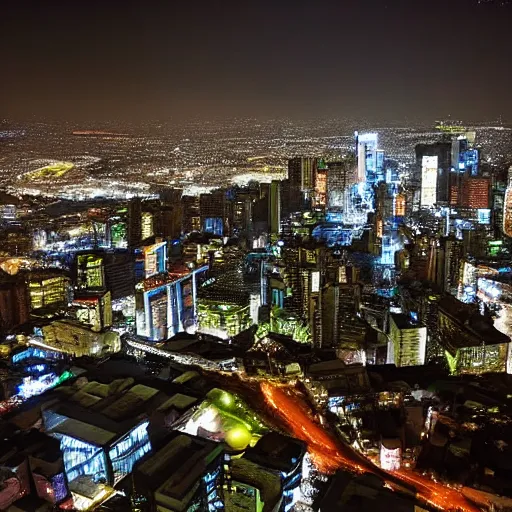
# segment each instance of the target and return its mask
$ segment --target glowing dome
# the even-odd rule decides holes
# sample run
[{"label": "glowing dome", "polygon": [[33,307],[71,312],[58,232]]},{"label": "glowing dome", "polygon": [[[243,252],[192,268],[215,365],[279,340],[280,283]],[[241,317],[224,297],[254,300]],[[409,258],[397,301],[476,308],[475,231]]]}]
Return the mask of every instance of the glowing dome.
[{"label": "glowing dome", "polygon": [[252,436],[248,429],[244,426],[240,425],[231,429],[227,432],[225,437],[225,441],[232,449],[237,451],[245,449],[249,444],[251,440]]}]

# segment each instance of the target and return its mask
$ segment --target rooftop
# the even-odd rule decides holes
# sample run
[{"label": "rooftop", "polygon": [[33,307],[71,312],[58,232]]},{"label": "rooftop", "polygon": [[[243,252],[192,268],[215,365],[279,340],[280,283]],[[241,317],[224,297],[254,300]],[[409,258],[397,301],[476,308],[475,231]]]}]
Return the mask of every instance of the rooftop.
[{"label": "rooftop", "polygon": [[208,467],[222,452],[222,445],[196,437],[177,432],[173,432],[167,442],[159,450],[148,454],[142,462],[135,468],[136,478],[142,479],[155,493],[157,501],[172,501],[183,502],[198,481],[204,474]]}]

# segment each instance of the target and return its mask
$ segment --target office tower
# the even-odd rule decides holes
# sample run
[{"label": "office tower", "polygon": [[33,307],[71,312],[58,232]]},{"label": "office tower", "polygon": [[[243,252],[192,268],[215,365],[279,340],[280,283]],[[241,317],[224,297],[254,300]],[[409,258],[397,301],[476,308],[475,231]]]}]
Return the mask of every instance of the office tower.
[{"label": "office tower", "polygon": [[84,253],[75,255],[74,276],[75,285],[78,290],[86,290],[95,291],[105,289],[106,283],[105,277],[104,260],[103,256],[98,253]]},{"label": "office tower", "polygon": [[462,207],[476,209],[490,209],[490,188],[491,182],[489,178],[482,178],[467,176],[462,179],[461,187],[462,193],[458,204]]},{"label": "office tower", "polygon": [[508,181],[506,190],[505,195],[503,207],[503,232],[507,237],[512,237],[512,167],[510,167],[508,173]]},{"label": "office tower", "polygon": [[358,309],[360,304],[361,288],[359,284],[350,284],[330,283],[322,289],[322,348],[334,348],[338,349],[349,348],[362,348],[366,333],[366,324],[357,315]]},{"label": "office tower", "polygon": [[0,282],[0,332],[5,333],[28,322],[29,318],[29,300],[25,283],[20,279],[14,278]]},{"label": "office tower", "polygon": [[181,201],[183,212],[183,221],[182,230],[185,234],[194,231],[201,231],[200,205],[199,196],[193,196],[183,195]]},{"label": "office tower", "polygon": [[337,162],[329,162],[327,165],[327,205],[328,209],[337,210],[343,209],[345,205],[345,195],[347,194],[348,188],[356,183],[356,177],[357,165],[355,160],[351,157],[346,157],[342,160]]},{"label": "office tower", "polygon": [[315,188],[318,162],[315,158],[303,157],[288,160],[288,178],[292,183],[298,186],[303,195],[303,200],[306,202],[312,198],[312,194]]},{"label": "office tower", "polygon": [[156,208],[154,213],[155,229],[155,236],[167,239],[178,239],[181,235],[183,218],[182,189],[166,188],[160,191],[160,205]]},{"label": "office tower", "polygon": [[451,161],[451,165],[453,170],[458,173],[467,174],[471,176],[477,176],[479,173],[479,151],[473,147],[475,140],[475,132],[468,132],[453,138],[452,142]]},{"label": "office tower", "polygon": [[167,243],[157,239],[154,244],[148,245],[136,250],[135,253],[135,280],[138,282],[156,275],[164,273],[167,269],[167,263],[168,259],[167,254]]},{"label": "office tower", "polygon": [[133,295],[135,287],[134,270],[134,263],[132,254],[128,251],[118,251],[105,253],[104,259],[105,263],[104,272],[105,270],[106,289],[110,291],[113,300]]},{"label": "office tower", "polygon": [[154,235],[154,218],[152,212],[144,211],[141,215],[141,242],[142,242],[150,238]]},{"label": "office tower", "polygon": [[223,236],[231,236],[231,204],[224,189],[219,189],[207,194],[201,194],[199,200],[200,223],[202,231],[216,235]]},{"label": "office tower", "polygon": [[283,213],[286,217],[291,213],[300,211],[311,208],[314,198],[318,161],[314,158],[298,157],[289,160],[288,165],[288,178],[282,184],[282,202]]},{"label": "office tower", "polygon": [[177,204],[173,206],[163,204],[153,213],[154,233],[156,237],[166,239],[172,239],[170,240],[178,239],[181,235],[182,218],[181,205],[180,201],[178,200]]},{"label": "office tower", "polygon": [[128,244],[128,225],[126,221],[118,217],[114,217],[110,219],[109,225],[110,237],[110,241],[111,247],[115,249],[122,248],[127,248]]},{"label": "office tower", "polygon": [[128,246],[131,248],[139,246],[141,242],[142,232],[142,204],[140,198],[135,198],[130,201],[128,205]]},{"label": "office tower", "polygon": [[317,170],[313,206],[323,208],[325,208],[327,200],[327,187],[328,171],[324,163],[321,169],[320,166]]},{"label": "office tower", "polygon": [[399,217],[403,218],[405,216],[406,212],[406,197],[405,193],[402,192],[398,193],[394,196],[393,214],[395,218]]},{"label": "office tower", "polygon": [[423,365],[425,362],[426,351],[427,331],[426,326],[420,324],[404,314],[398,314],[392,313],[390,316],[390,328],[388,348],[388,362],[393,363],[398,367],[407,366]]},{"label": "office tower", "polygon": [[421,178],[421,193],[420,206],[428,208],[440,203],[449,203],[450,197],[451,142],[439,142],[431,144],[418,144],[415,149],[417,169]]},{"label": "office tower", "polygon": [[507,185],[507,175],[503,176],[493,176],[492,180],[491,201],[491,225],[492,225],[495,238],[500,238],[503,233],[503,226],[505,197]]},{"label": "office tower", "polygon": [[269,217],[268,222],[269,228],[269,232],[274,235],[279,235],[280,231],[281,217],[281,186],[279,181],[273,180],[270,185],[269,188],[268,205],[269,203]]},{"label": "office tower", "polygon": [[444,350],[442,346],[439,333],[438,318],[439,314],[438,310],[438,306],[441,295],[433,292],[432,290],[427,290],[428,293],[422,293],[419,299],[419,307],[418,318],[420,322],[426,326],[427,330],[427,336],[425,360],[427,363],[431,361],[444,356]]},{"label": "office tower", "polygon": [[357,182],[367,182],[372,184],[384,180],[384,151],[378,149],[378,133],[371,133],[359,134],[357,131],[355,135],[356,139],[357,171]]}]

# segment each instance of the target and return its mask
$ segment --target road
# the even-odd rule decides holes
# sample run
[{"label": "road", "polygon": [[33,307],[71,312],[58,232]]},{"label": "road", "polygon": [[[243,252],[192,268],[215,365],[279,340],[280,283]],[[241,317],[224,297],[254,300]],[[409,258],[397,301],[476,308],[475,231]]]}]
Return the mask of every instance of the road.
[{"label": "road", "polygon": [[[347,470],[358,473],[372,473],[384,479],[388,486],[397,490],[413,491],[419,501],[436,509],[449,512],[478,512],[482,509],[475,505],[462,495],[461,492],[442,483],[436,482],[411,471],[402,470],[394,472],[385,472],[366,459],[351,447],[334,436],[321,427],[312,417],[308,407],[293,388],[286,388],[267,382],[261,382],[261,389],[266,401],[289,427],[290,434],[306,442],[312,457],[320,470],[331,473],[339,469]],[[482,494],[475,490],[479,498],[478,502],[483,506],[487,506],[490,501],[482,498]]]}]

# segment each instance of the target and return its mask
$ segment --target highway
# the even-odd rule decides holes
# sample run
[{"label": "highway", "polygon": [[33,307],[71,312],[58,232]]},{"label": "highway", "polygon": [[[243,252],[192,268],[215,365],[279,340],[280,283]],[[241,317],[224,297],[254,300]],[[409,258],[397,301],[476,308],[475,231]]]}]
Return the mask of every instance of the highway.
[{"label": "highway", "polygon": [[[372,473],[384,479],[387,485],[393,489],[408,492],[413,491],[419,501],[426,505],[442,511],[453,512],[480,512],[481,508],[473,504],[458,490],[413,472],[402,470],[394,472],[385,472],[357,452],[351,447],[322,428],[312,417],[307,405],[293,388],[286,388],[267,382],[261,382],[261,390],[268,405],[273,408],[275,413],[289,426],[289,434],[306,442],[310,453],[314,461],[322,471],[329,473],[342,469],[358,473]],[[488,508],[489,502],[479,491],[473,490],[473,498],[482,506]]]}]

